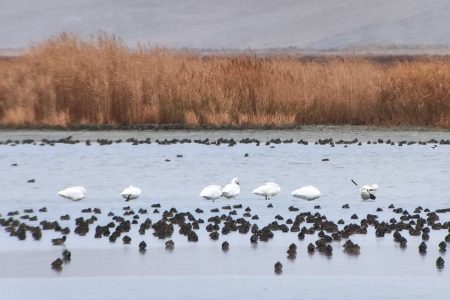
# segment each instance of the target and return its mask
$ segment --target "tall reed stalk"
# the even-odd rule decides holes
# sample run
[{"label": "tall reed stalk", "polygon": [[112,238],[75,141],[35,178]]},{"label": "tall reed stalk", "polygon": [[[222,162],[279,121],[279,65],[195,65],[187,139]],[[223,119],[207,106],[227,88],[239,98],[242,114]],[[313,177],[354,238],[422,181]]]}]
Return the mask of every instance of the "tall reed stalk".
[{"label": "tall reed stalk", "polygon": [[188,127],[204,125],[216,126],[227,125],[268,125],[327,124],[394,125],[422,125],[450,127],[450,57],[444,57],[393,62],[385,64],[370,59],[354,57],[331,57],[320,60],[304,60],[290,56],[258,57],[247,55],[237,55],[205,56],[184,52],[150,48],[129,49],[118,39],[103,34],[87,41],[68,34],[63,35],[30,48],[26,54],[16,59],[0,61],[0,124],[28,126],[44,125],[113,124],[117,125],[150,123],[165,124],[181,123]]}]

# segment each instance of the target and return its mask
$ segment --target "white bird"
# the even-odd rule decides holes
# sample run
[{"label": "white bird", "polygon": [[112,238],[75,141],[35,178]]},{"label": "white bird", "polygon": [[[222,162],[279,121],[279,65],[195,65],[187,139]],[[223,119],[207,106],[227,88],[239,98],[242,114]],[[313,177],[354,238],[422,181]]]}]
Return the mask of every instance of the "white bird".
[{"label": "white bird", "polygon": [[278,194],[281,190],[280,186],[277,184],[273,182],[266,182],[265,184],[253,190],[252,193],[260,196],[264,196],[266,200],[268,200],[272,197]]},{"label": "white bird", "polygon": [[202,189],[202,190],[199,195],[199,196],[204,198],[208,200],[213,200],[213,201],[221,197],[222,195],[222,187],[218,185],[209,185]]},{"label": "white bird", "polygon": [[291,193],[291,195],[297,198],[299,198],[307,200],[313,200],[319,198],[321,195],[321,193],[318,188],[315,187],[311,185],[308,185],[295,190]]},{"label": "white bird", "polygon": [[[364,200],[370,200],[368,199],[375,200],[376,198],[377,197],[373,194],[378,190],[378,186],[377,184],[374,184],[370,185],[365,185],[361,187],[360,188],[360,195],[363,201]],[[352,179],[351,181],[357,186],[360,186]]]},{"label": "white bird", "polygon": [[370,190],[374,192],[378,190],[378,185],[377,184],[373,184],[371,185],[370,186]]},{"label": "white bird", "polygon": [[126,201],[134,200],[135,199],[139,198],[142,192],[141,189],[132,185],[129,186],[122,191],[121,196],[126,199]]},{"label": "white bird", "polygon": [[58,195],[67,199],[69,199],[73,201],[77,201],[81,200],[85,198],[87,194],[87,192],[85,188],[81,186],[76,186],[74,187],[69,187],[62,190],[58,192]]},{"label": "white bird", "polygon": [[225,185],[225,186],[222,191],[222,196],[223,196],[228,199],[237,197],[240,193],[240,189],[239,182],[238,178],[233,178],[229,184]]}]

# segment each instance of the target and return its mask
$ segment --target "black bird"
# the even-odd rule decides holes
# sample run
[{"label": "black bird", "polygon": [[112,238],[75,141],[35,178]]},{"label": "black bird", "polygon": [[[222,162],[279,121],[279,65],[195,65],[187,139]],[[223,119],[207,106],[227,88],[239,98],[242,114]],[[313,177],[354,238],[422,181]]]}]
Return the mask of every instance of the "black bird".
[{"label": "black bird", "polygon": [[275,263],[274,268],[276,270],[274,270],[276,274],[281,274],[282,272],[283,265],[282,267],[282,265],[279,261]]},{"label": "black bird", "polygon": [[65,249],[62,253],[63,260],[66,261],[70,261],[71,259],[71,252],[69,250]]},{"label": "black bird", "polygon": [[61,259],[62,258],[58,258],[52,262],[51,265],[52,269],[57,270],[55,271],[60,271],[62,270],[62,266],[63,262]]},{"label": "black bird", "polygon": [[61,237],[63,238],[58,238],[52,239],[53,246],[54,245],[64,245],[64,243],[66,240],[66,236]]}]

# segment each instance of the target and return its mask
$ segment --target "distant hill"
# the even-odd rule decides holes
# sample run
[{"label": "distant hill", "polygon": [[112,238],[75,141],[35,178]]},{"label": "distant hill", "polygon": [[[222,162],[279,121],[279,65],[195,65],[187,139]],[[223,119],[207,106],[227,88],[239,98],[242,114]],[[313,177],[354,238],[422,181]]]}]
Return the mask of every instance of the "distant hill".
[{"label": "distant hill", "polygon": [[212,50],[281,49],[287,48],[306,52],[341,51],[363,51],[367,49],[375,51],[450,53],[450,1],[446,0],[296,0],[138,0],[22,0],[18,1],[0,0],[0,49],[19,49],[62,32],[73,32],[86,36],[102,31],[119,36],[131,47],[139,43],[179,48],[212,49]]}]

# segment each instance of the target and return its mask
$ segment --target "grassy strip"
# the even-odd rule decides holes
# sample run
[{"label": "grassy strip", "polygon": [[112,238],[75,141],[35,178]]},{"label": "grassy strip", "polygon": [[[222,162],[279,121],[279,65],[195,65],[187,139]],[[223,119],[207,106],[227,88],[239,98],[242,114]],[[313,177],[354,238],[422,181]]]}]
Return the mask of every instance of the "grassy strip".
[{"label": "grassy strip", "polygon": [[203,55],[164,49],[129,49],[118,39],[102,35],[85,41],[72,35],[65,34],[28,49],[27,54],[14,59],[0,60],[0,126],[10,127],[107,125],[120,127],[135,124],[179,124],[185,128],[208,127],[240,127],[259,128],[274,127],[287,128],[305,124],[343,124],[388,126],[392,125],[450,127],[450,57],[421,57],[417,59],[389,59],[387,64],[383,60],[363,57],[328,57],[309,59],[287,56],[256,57],[249,54],[237,55]]}]

